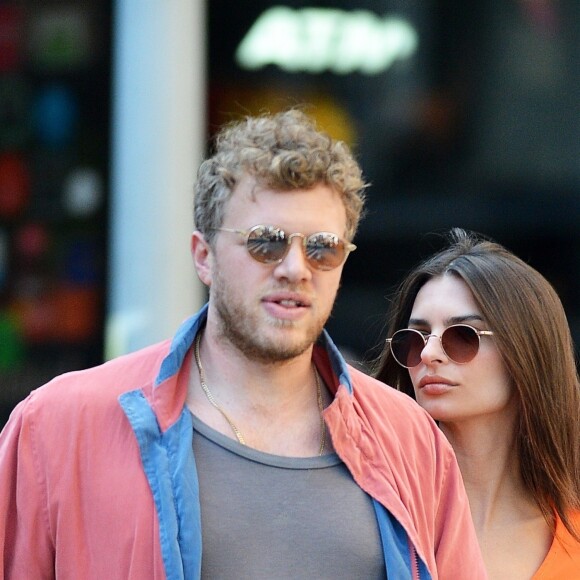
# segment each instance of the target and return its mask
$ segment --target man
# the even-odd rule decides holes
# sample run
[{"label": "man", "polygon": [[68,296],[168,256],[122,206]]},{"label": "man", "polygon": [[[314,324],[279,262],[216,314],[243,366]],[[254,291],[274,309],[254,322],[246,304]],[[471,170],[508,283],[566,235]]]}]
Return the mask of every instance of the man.
[{"label": "man", "polygon": [[452,452],[434,424],[412,400],[348,366],[323,329],[331,311],[362,209],[364,184],[360,170],[346,146],[327,137],[302,112],[290,111],[276,115],[248,119],[224,129],[217,138],[215,154],[201,165],[196,186],[192,254],[199,277],[210,288],[209,303],[178,330],[174,339],[86,371],[64,375],[32,393],[15,411],[0,440],[0,575],[9,578],[253,578],[484,578],[484,572],[459,471]]}]

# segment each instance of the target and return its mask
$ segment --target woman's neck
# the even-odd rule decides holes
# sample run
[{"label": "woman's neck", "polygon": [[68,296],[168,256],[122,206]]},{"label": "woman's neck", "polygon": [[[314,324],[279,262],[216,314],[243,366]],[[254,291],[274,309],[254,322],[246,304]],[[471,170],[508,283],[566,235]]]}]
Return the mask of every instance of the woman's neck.
[{"label": "woman's neck", "polygon": [[475,526],[480,530],[491,524],[498,518],[502,518],[520,503],[529,504],[530,498],[524,486],[520,471],[513,421],[501,421],[496,419],[481,418],[453,423],[441,423],[440,426],[455,451],[469,499]]},{"label": "woman's neck", "polygon": [[514,430],[508,425],[499,425],[497,421],[473,421],[468,423],[440,425],[455,451],[463,478],[477,535],[490,579],[509,578],[514,580],[529,579],[542,563],[550,547],[552,540],[551,530],[545,521],[531,493],[526,489],[521,474]]}]

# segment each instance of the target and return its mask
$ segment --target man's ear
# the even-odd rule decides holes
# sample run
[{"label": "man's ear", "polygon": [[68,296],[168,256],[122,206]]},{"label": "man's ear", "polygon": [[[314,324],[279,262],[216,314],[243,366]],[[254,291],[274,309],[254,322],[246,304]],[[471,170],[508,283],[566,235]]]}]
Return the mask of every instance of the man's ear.
[{"label": "man's ear", "polygon": [[209,287],[211,286],[213,253],[211,248],[205,239],[202,233],[195,229],[191,236],[190,246],[195,268],[199,278],[205,285]]}]

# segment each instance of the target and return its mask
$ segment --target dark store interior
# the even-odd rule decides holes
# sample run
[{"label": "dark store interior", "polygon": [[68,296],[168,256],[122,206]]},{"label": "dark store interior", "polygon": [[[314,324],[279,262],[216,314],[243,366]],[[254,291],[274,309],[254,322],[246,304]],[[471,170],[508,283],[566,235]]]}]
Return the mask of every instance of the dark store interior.
[{"label": "dark store interior", "polygon": [[[358,248],[345,265],[342,287],[328,329],[350,360],[365,368],[383,339],[389,295],[410,267],[442,244],[441,233],[455,226],[477,231],[503,244],[545,275],[562,297],[576,345],[580,345],[580,116],[578,111],[580,42],[579,7],[573,0],[548,0],[466,3],[450,0],[423,2],[374,1],[288,2],[213,0],[207,3],[207,135],[199,136],[206,143],[219,125],[245,114],[301,106],[314,116],[321,126],[353,147],[369,182],[366,214],[355,239]],[[0,428],[19,399],[58,373],[100,363],[104,359],[109,228],[114,3],[104,0],[67,1],[46,0],[40,9],[33,0],[0,0]]]}]

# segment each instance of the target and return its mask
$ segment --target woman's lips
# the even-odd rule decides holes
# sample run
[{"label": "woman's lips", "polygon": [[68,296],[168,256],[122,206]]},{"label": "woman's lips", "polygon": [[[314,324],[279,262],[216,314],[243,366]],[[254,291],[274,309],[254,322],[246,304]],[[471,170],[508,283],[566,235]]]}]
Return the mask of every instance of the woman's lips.
[{"label": "woman's lips", "polygon": [[419,390],[426,395],[440,395],[448,392],[456,386],[456,384],[449,380],[436,375],[429,375],[422,378],[419,383]]}]

